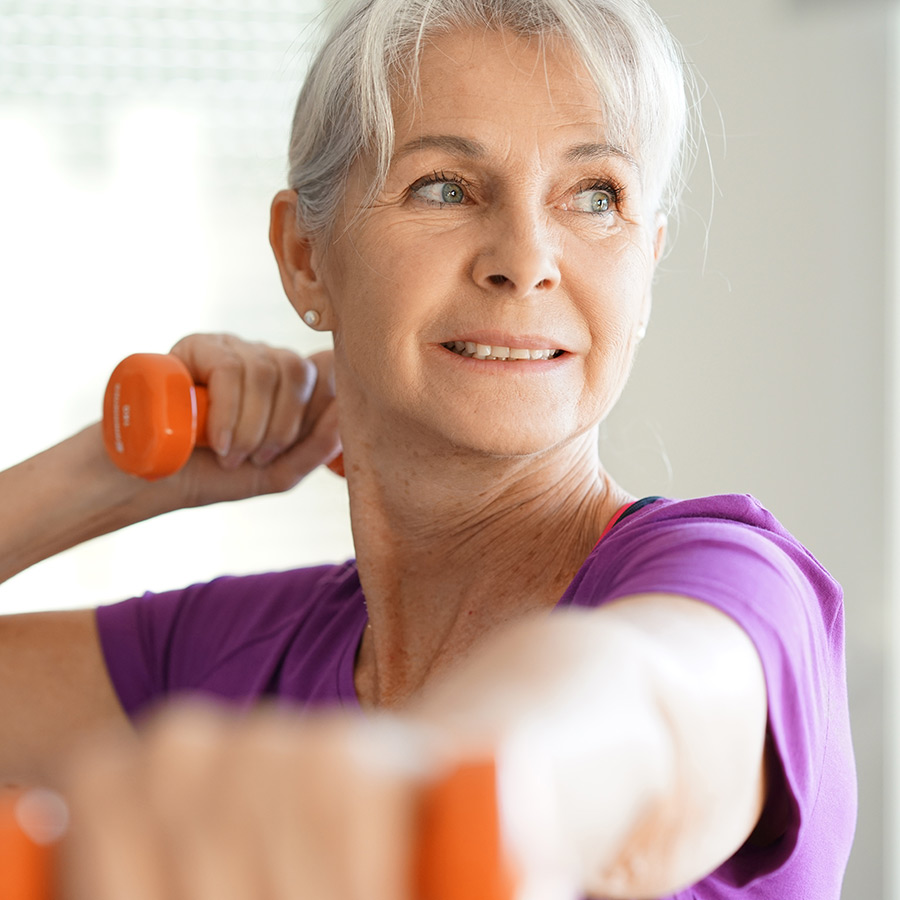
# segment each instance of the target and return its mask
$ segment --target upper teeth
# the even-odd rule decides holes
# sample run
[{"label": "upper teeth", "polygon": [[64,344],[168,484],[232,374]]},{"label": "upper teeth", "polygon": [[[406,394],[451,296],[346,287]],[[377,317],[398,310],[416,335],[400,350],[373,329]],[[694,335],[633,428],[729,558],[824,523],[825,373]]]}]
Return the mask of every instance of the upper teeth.
[{"label": "upper teeth", "polygon": [[559,355],[561,351],[552,349],[530,349],[488,345],[467,341],[452,341],[442,345],[448,349],[465,356],[485,360],[544,360],[553,358]]}]

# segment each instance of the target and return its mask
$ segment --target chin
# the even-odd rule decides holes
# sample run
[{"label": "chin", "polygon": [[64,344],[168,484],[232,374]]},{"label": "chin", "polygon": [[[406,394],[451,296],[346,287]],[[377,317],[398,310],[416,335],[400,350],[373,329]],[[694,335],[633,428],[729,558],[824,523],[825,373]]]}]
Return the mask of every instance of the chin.
[{"label": "chin", "polygon": [[525,426],[520,418],[514,422],[492,421],[458,422],[453,430],[448,430],[445,423],[439,434],[455,457],[468,454],[475,458],[517,461],[523,461],[541,456],[560,448],[586,432],[590,427],[563,427],[563,423],[543,418],[540,422],[534,421]]}]

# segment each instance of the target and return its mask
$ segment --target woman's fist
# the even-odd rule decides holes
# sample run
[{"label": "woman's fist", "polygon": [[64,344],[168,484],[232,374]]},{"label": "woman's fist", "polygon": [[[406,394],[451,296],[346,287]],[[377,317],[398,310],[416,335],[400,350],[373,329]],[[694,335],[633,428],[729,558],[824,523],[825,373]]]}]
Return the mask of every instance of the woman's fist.
[{"label": "woman's fist", "polygon": [[196,383],[206,385],[209,401],[207,428],[208,450],[196,449],[187,465],[176,476],[187,497],[185,505],[197,505],[287,490],[318,466],[334,459],[340,452],[332,366],[332,351],[324,351],[305,359],[291,351],[242,340],[230,335],[193,335],[180,340],[170,351],[186,365]]},{"label": "woman's fist", "polygon": [[320,900],[411,900],[416,778],[404,773],[406,749],[398,753],[364,722],[343,717],[307,718],[271,710],[235,717],[208,706],[193,704],[170,707],[146,725],[138,742],[98,744],[75,763],[71,790],[73,833],[67,856],[68,900],[251,900],[308,897]]}]

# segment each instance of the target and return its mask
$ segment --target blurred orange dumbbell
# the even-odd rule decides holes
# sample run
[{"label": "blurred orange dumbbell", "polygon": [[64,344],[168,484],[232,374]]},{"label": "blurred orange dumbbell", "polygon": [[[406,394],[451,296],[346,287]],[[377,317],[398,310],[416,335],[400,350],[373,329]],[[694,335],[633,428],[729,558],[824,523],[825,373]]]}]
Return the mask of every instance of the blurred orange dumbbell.
[{"label": "blurred orange dumbbell", "polygon": [[[516,890],[515,875],[503,845],[498,812],[495,766],[491,761],[463,766],[425,790],[420,811],[419,839],[412,876],[418,900],[513,900]],[[0,791],[0,899],[5,900],[53,900],[58,896],[55,844],[67,828],[67,810],[61,798],[51,792],[36,789],[29,791]]]},{"label": "blurred orange dumbbell", "polygon": [[20,789],[0,788],[0,899],[5,900],[52,900],[56,893],[55,846],[64,833],[68,823],[66,806],[57,794],[40,788]]},{"label": "blurred orange dumbbell", "polygon": [[494,761],[466,764],[430,786],[424,793],[420,813],[420,838],[415,861],[414,894],[420,900],[513,900],[517,891],[517,873],[504,843],[500,818],[496,768]]}]

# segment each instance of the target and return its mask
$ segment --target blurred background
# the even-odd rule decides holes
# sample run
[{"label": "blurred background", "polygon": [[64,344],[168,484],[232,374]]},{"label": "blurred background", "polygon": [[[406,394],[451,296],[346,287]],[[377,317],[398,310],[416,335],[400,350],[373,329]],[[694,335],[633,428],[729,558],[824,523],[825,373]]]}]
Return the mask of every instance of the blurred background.
[{"label": "blurred background", "polygon": [[[898,575],[896,423],[900,414],[900,319],[897,315],[898,99],[900,16],[890,0],[655,0],[656,7],[682,42],[702,84],[706,131],[674,241],[658,277],[653,319],[630,385],[603,432],[604,461],[626,488],[639,495],[755,494],[843,583],[846,595],[849,676],[860,784],[860,822],[843,898],[900,899],[900,796],[896,776],[900,703],[894,648],[900,647],[900,618],[894,609]],[[108,373],[129,352],[165,350],[193,331],[226,331],[308,352],[323,347],[322,337],[303,327],[284,299],[266,238],[269,198],[284,184],[289,120],[322,3],[314,0],[0,0],[0,468],[15,464],[96,419]],[[44,562],[0,587],[3,612],[91,605],[234,573],[282,568],[352,556],[344,483],[324,470],[287,495],[174,514],[102,538]]]}]

